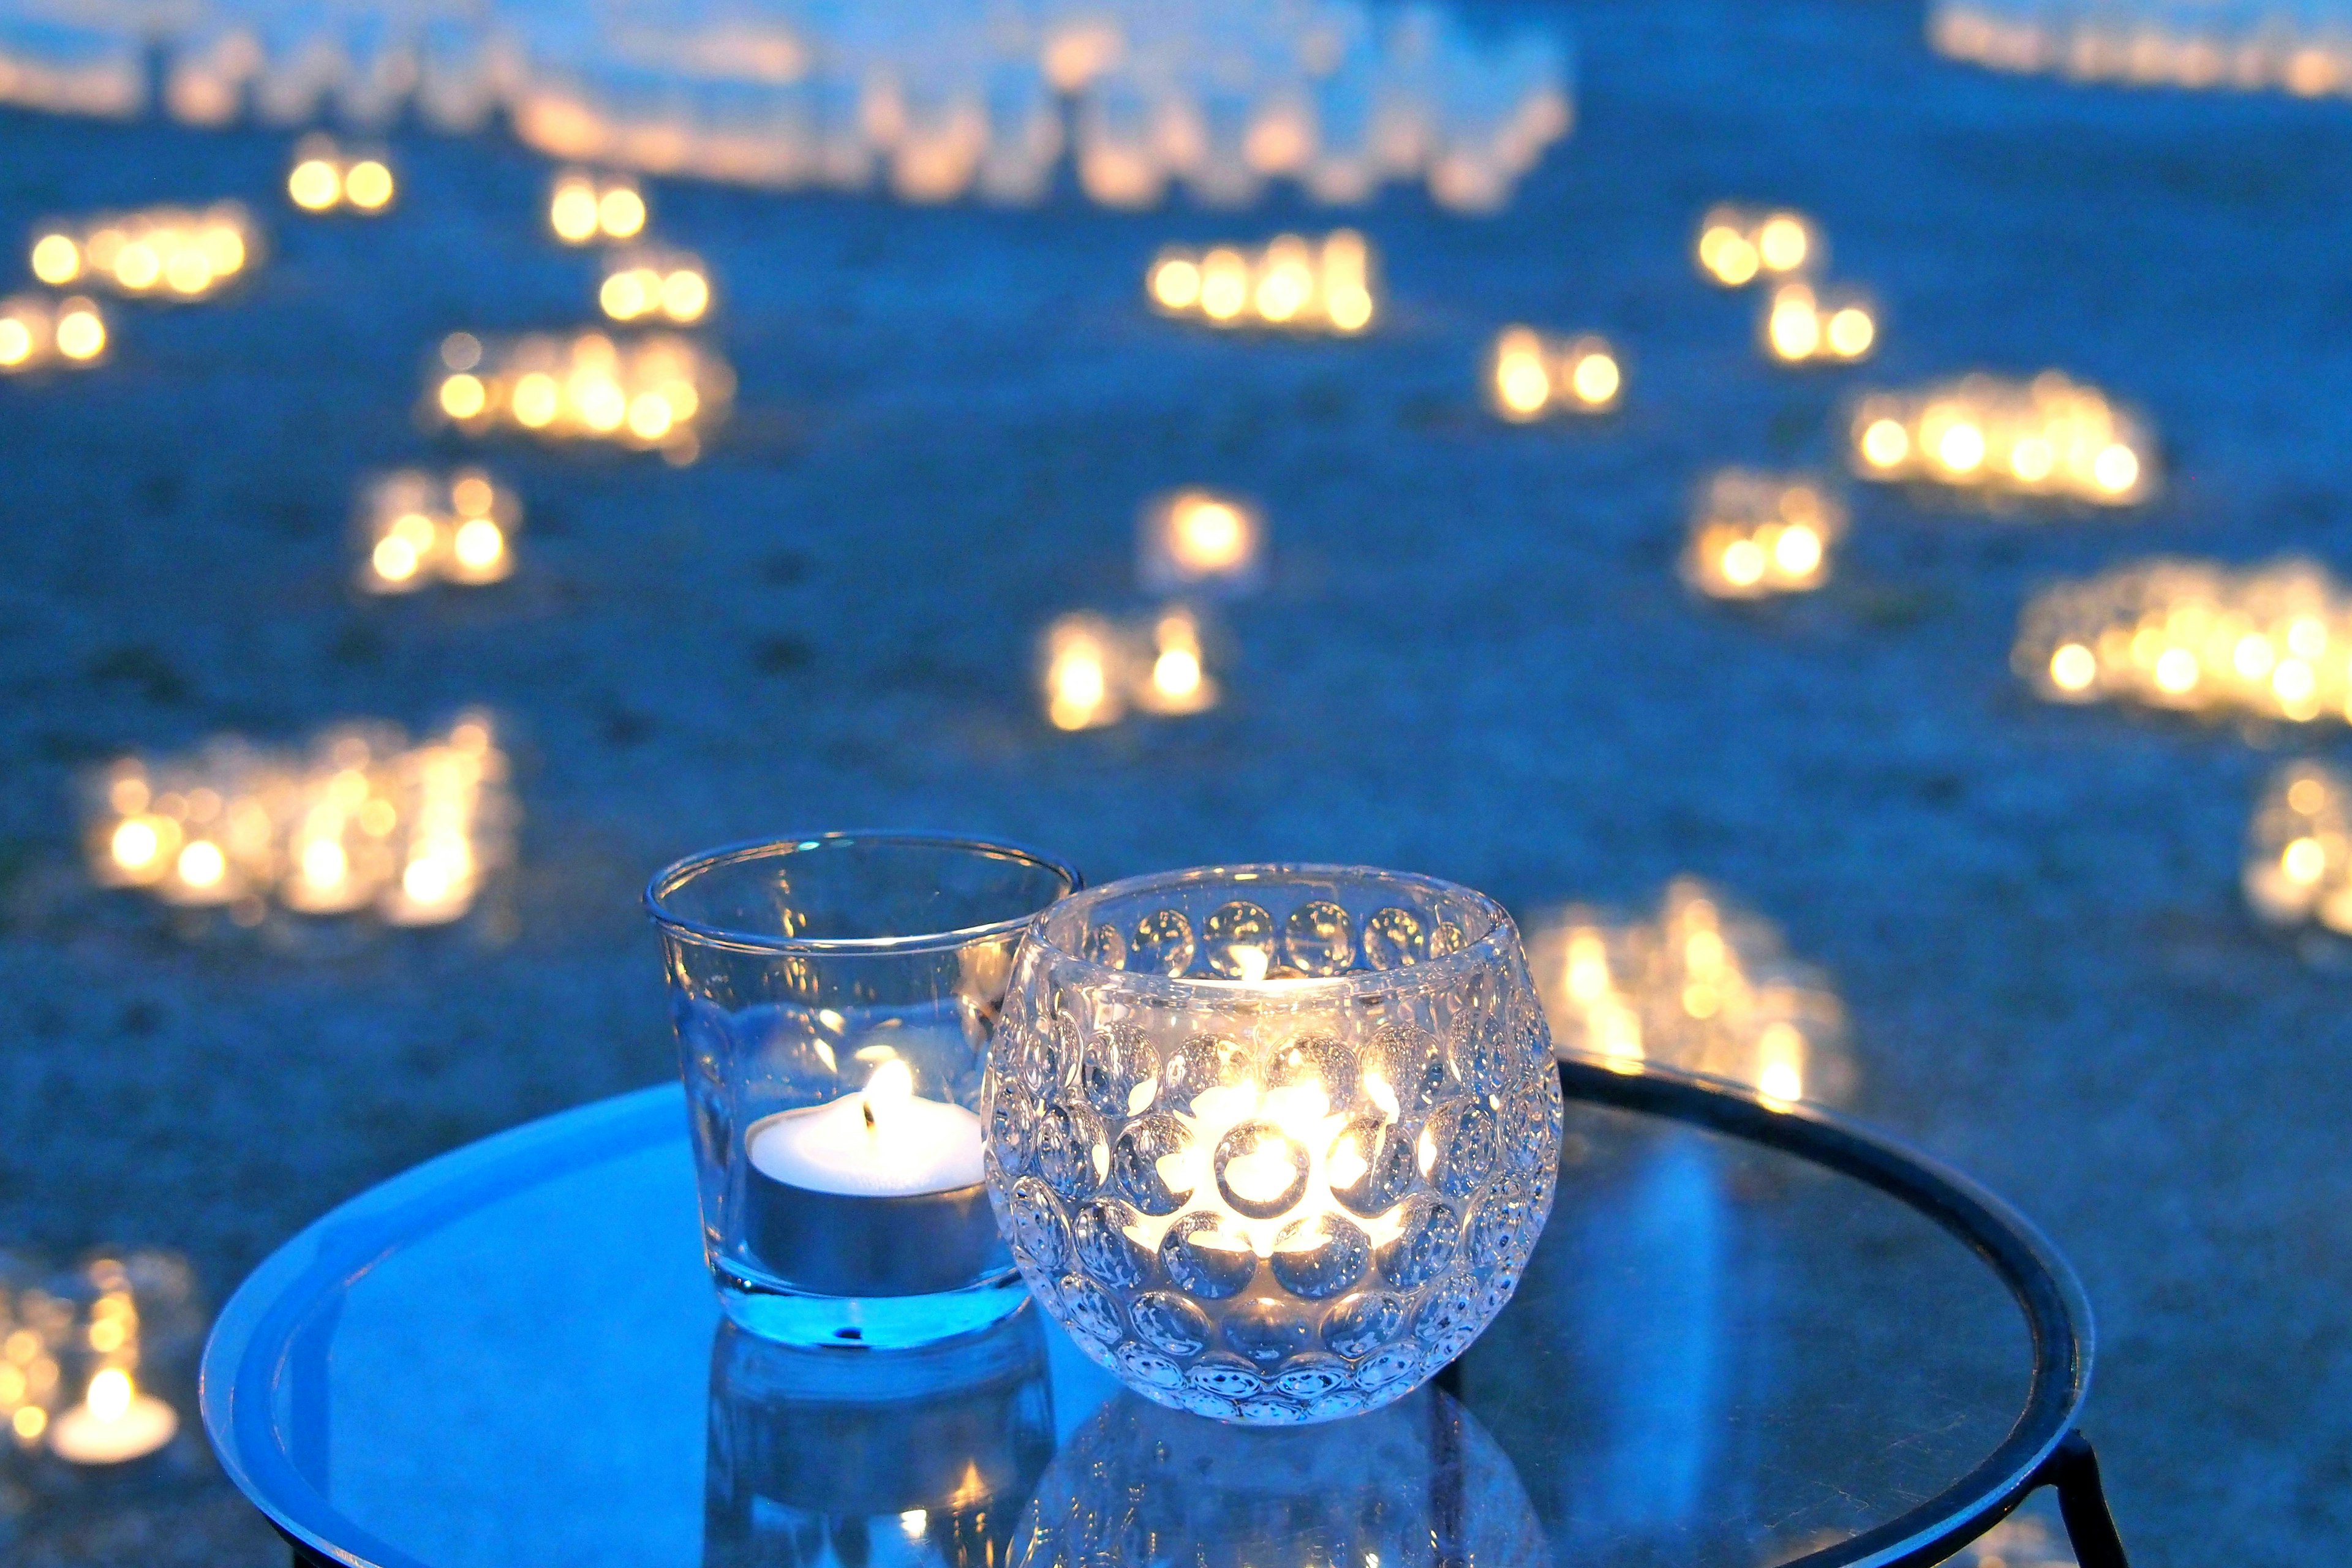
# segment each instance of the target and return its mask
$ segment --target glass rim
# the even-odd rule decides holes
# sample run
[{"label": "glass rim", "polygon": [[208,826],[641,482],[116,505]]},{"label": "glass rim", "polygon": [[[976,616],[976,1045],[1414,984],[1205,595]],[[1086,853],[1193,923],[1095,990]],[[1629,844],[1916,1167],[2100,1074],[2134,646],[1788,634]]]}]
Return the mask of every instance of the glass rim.
[{"label": "glass rim", "polygon": [[[1208,866],[1140,874],[1075,891],[1034,915],[1026,940],[1051,956],[1057,965],[1073,965],[1123,985],[1169,996],[1277,1003],[1291,999],[1409,988],[1419,990],[1443,984],[1496,949],[1506,938],[1514,950],[1523,946],[1514,920],[1499,900],[1469,886],[1433,876],[1371,866],[1303,862],[1263,862],[1227,866]],[[1203,884],[1242,888],[1250,884],[1315,879],[1328,882],[1345,879],[1377,880],[1460,899],[1487,920],[1486,930],[1456,950],[1390,969],[1353,970],[1338,974],[1253,981],[1137,971],[1111,965],[1057,943],[1047,934],[1046,921],[1066,903],[1082,906],[1069,912],[1082,916],[1113,897],[1163,888]]]},{"label": "glass rim", "polygon": [[[641,900],[649,918],[666,934],[700,945],[740,952],[785,955],[888,956],[950,951],[1000,936],[1018,936],[1045,910],[1085,888],[1083,875],[1071,862],[1025,845],[963,834],[901,829],[845,829],[735,842],[695,853],[664,867],[648,880]],[[1053,873],[1066,884],[1061,893],[1044,906],[1008,919],[941,931],[883,937],[802,938],[740,931],[693,920],[670,909],[666,900],[708,872],[769,857],[778,858],[858,842],[968,852],[980,857],[1019,862]]]}]

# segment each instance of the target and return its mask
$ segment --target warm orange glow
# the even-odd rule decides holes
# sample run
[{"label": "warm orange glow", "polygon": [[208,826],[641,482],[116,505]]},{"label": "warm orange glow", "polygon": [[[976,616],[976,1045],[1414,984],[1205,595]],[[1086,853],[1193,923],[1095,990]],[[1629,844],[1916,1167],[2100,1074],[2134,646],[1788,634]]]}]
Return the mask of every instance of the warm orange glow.
[{"label": "warm orange glow", "polygon": [[1521,424],[1555,411],[1587,414],[1606,412],[1615,408],[1623,386],[1623,370],[1614,349],[1600,337],[1554,338],[1523,325],[1507,328],[1496,340],[1490,361],[1489,391],[1495,411],[1507,420]]},{"label": "warm orange glow", "polygon": [[569,244],[583,245],[595,238],[599,231],[596,188],[585,176],[565,176],[559,179],[551,195],[550,222],[558,237]]},{"label": "warm orange glow", "polygon": [[1702,220],[1694,252],[1701,272],[1719,287],[1742,288],[1761,276],[1783,277],[1821,268],[1827,249],[1809,218],[1789,211],[1759,211],[1725,204],[1710,209]]},{"label": "warm orange glow", "polygon": [[322,212],[331,209],[341,199],[342,184],[341,174],[331,161],[322,157],[311,157],[298,163],[289,175],[288,185],[290,199],[305,211]]},{"label": "warm orange glow", "polygon": [[598,226],[606,237],[616,239],[632,238],[643,230],[647,217],[646,204],[634,186],[623,184],[605,189],[597,198],[596,208]]},{"label": "warm orange glow", "polygon": [[390,205],[394,193],[394,180],[388,166],[378,159],[364,158],[348,166],[342,179],[344,195],[352,206],[364,212],[379,212]]},{"label": "warm orange glow", "polygon": [[1154,308],[1165,314],[1194,318],[1220,325],[1257,325],[1349,335],[1368,328],[1378,310],[1371,286],[1370,247],[1360,234],[1339,229],[1318,244],[1297,235],[1280,235],[1255,252],[1222,245],[1199,253],[1181,247],[1164,248],[1146,272],[1146,294]]},{"label": "warm orange glow", "polygon": [[48,233],[36,241],[31,253],[31,268],[39,280],[53,287],[63,287],[79,278],[82,268],[81,251],[71,237],[61,233]]},{"label": "warm orange glow", "polygon": [[[184,783],[149,798],[145,766],[123,763],[111,772],[107,815],[92,826],[92,869],[102,885],[148,887],[170,902],[203,906],[274,895],[291,910],[329,914],[370,907],[395,923],[425,923],[457,918],[469,905],[483,873],[506,862],[510,816],[503,793],[504,763],[482,719],[468,716],[445,737],[413,747],[379,729],[341,732],[300,752],[265,752],[240,743],[161,765]],[[128,1347],[127,1320],[101,1304],[88,1338],[97,1352]]]},{"label": "warm orange glow", "polygon": [[1853,421],[1855,467],[1870,478],[1929,479],[1946,485],[2033,496],[2061,497],[2108,507],[2146,500],[2155,488],[2149,458],[2154,438],[2138,419],[2098,391],[2053,372],[2021,383],[1976,374],[1906,395],[1878,394],[1863,399]]},{"label": "warm orange glow", "polygon": [[442,383],[439,395],[440,406],[450,417],[461,420],[473,418],[483,413],[487,405],[487,392],[481,380],[474,375],[463,374],[448,377]]},{"label": "warm orange glow", "polygon": [[1852,1059],[1845,1049],[1843,1010],[1824,980],[1790,963],[1776,930],[1688,878],[1671,883],[1654,919],[1616,920],[1575,908],[1529,922],[1528,956],[1558,1049],[1631,1074],[1650,1061],[1747,1084],[1766,1106],[1783,1110],[1807,1100],[1836,1101],[1851,1089]]},{"label": "warm orange glow", "polygon": [[1829,578],[1829,546],[1844,527],[1845,509],[1816,479],[1806,475],[1780,475],[1728,468],[1712,477],[1694,513],[1682,566],[1685,580],[1698,592],[1715,598],[1743,599],[1814,589]]}]

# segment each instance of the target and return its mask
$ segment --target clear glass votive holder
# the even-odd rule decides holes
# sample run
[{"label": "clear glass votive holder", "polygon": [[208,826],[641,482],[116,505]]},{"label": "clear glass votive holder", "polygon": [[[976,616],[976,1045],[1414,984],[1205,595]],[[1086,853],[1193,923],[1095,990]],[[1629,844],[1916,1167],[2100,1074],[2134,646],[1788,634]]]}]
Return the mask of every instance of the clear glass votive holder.
[{"label": "clear glass votive holder", "polygon": [[1249,1426],[1296,1425],[1350,1415],[1396,1401],[1459,1354],[1510,1300],[1551,1206],[1563,1107],[1548,1027],[1509,915],[1484,894],[1433,879],[1360,867],[1262,866],[1172,872],[1115,882],[1062,901],[1035,920],[1020,951],[986,1084],[988,1184],[1032,1293],[1084,1351],[1151,1401]]},{"label": "clear glass votive holder", "polygon": [[659,935],[692,1131],[706,1254],[725,1313],[751,1331],[789,1343],[885,1348],[926,1344],[982,1328],[1018,1308],[1025,1298],[983,1190],[979,1107],[982,1072],[1020,937],[1032,917],[1080,885],[1072,867],[1026,849],[941,835],[851,832],[737,846],[688,858],[656,875],[645,898]]}]

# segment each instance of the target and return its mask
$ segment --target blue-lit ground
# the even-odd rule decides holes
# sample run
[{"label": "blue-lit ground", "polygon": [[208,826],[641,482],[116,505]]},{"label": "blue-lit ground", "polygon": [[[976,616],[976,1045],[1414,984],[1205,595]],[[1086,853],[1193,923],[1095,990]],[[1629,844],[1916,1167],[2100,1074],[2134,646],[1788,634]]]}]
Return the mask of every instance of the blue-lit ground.
[{"label": "blue-lit ground", "polygon": [[[1528,910],[1571,898],[1647,903],[1669,874],[1696,870],[1765,910],[1839,981],[1859,1040],[1862,1112],[1975,1172],[2043,1223],[2081,1269],[2102,1319],[2092,1426],[2137,1560],[2168,1565],[2327,1562],[2352,1549],[2351,962],[2258,930],[2234,890],[2240,833],[2264,770],[2314,738],[2039,706],[2006,668],[2016,609],[2035,582],[2159,550],[2251,560],[2294,549],[2351,566],[2352,107],[2004,79],[1931,58],[1912,5],[1595,2],[1561,7],[1581,47],[1581,125],[1496,222],[1461,221],[1399,195],[1369,212],[1393,301],[1375,340],[1325,345],[1194,336],[1142,310],[1140,268],[1163,239],[1260,234],[1312,214],[1110,216],[1070,199],[1018,215],[660,185],[655,226],[714,264],[740,415],[702,464],[500,448],[529,510],[521,574],[502,588],[362,604],[347,589],[346,503],[361,469],[439,451],[411,420],[423,354],[446,330],[572,325],[592,300],[592,263],[541,238],[544,164],[506,142],[398,138],[402,210],[382,222],[298,220],[278,195],[289,139],[0,117],[0,236],[54,210],[237,195],[268,212],[278,254],[230,303],[122,313],[110,367],[0,390],[0,1236],[61,1253],[111,1237],[186,1248],[216,1298],[300,1223],[415,1160],[511,1122],[663,1077],[671,1047],[636,892],[649,869],[692,847],[794,827],[918,822],[999,833],[1059,848],[1099,879],[1179,863],[1284,857],[1381,862],[1459,878]],[[187,933],[142,900],[89,890],[68,808],[76,771],[122,748],[173,749],[222,729],[285,739],[353,714],[425,723],[478,701],[509,721],[526,818],[511,931]],[[2143,521],[1993,522],[1865,494],[1837,583],[1812,601],[1731,613],[1692,603],[1673,577],[1687,486],[1712,463],[1819,461],[1841,395],[1976,366],[2063,367],[2143,404],[2166,437],[2172,491]],[[1270,591],[1234,613],[1234,700],[1208,718],[1067,738],[1045,727],[1027,686],[1029,637],[1051,612],[1121,599],[1138,498],[1187,481],[1262,496],[1276,549]],[[1753,300],[1703,289],[1686,258],[1697,211],[1735,195],[1795,202],[1826,221],[1842,276],[1887,301],[1885,354],[1856,375],[1776,374],[1751,349]],[[266,1563],[280,1550],[223,1482],[203,1471],[47,1496],[10,1524],[16,1562]],[[1582,429],[1507,429],[1481,412],[1474,377],[1490,331],[1510,319],[1611,332],[1632,360],[1629,411]]]}]

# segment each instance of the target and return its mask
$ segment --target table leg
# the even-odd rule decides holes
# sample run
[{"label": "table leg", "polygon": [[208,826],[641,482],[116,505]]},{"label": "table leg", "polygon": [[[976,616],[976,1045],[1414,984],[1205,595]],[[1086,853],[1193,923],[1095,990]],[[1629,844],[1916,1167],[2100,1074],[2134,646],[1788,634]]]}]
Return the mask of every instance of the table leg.
[{"label": "table leg", "polygon": [[2080,1568],[2128,1568],[2126,1555],[2105,1497],[2095,1454],[2089,1440],[2078,1429],[2070,1431],[2042,1468],[2038,1482],[2054,1488],[2067,1533]]}]

